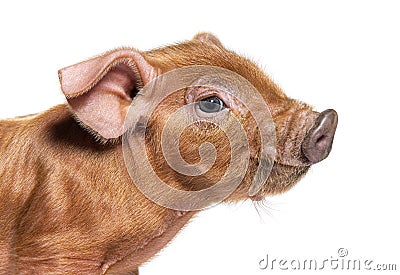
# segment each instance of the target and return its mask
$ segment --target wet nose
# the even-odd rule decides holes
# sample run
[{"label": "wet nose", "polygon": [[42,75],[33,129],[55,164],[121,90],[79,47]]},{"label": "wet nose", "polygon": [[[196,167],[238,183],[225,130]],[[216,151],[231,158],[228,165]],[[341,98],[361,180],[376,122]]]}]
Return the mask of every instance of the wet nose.
[{"label": "wet nose", "polygon": [[303,154],[309,161],[312,164],[319,162],[326,158],[329,154],[331,150],[334,137],[338,121],[338,116],[335,110],[329,109],[322,112],[317,118],[314,125],[307,134],[302,144],[302,150]]}]

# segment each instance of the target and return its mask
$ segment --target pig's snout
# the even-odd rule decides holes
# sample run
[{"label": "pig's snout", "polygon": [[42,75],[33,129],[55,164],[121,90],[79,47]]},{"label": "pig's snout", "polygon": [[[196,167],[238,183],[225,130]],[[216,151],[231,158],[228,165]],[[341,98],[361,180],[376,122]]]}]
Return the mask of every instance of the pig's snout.
[{"label": "pig's snout", "polygon": [[328,109],[319,114],[313,126],[309,131],[306,136],[302,144],[302,153],[309,161],[312,164],[319,162],[326,158],[329,154],[331,150],[335,132],[336,130],[338,120],[338,116],[335,110],[331,109]]}]

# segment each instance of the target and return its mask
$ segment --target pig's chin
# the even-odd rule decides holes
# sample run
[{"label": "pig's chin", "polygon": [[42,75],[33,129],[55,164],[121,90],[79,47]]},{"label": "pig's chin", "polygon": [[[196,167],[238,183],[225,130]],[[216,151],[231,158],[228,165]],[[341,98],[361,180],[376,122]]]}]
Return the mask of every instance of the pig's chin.
[{"label": "pig's chin", "polygon": [[294,166],[278,163],[280,162],[275,162],[274,165],[266,182],[259,192],[254,196],[249,198],[255,201],[264,199],[266,196],[279,194],[289,190],[291,188],[306,174],[310,167],[311,166]]}]

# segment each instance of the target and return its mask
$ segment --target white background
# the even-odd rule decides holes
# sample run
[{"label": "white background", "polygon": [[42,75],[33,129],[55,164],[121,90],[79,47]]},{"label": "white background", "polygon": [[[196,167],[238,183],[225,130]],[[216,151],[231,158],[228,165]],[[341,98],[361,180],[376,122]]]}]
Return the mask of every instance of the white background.
[{"label": "white background", "polygon": [[[57,70],[118,46],[132,46],[144,50],[191,38],[197,31],[210,31],[216,34],[226,46],[255,60],[290,96],[312,104],[318,111],[333,107],[339,114],[339,125],[330,157],[316,166],[295,188],[283,195],[268,198],[268,208],[258,215],[252,204],[247,202],[232,206],[220,205],[200,213],[158,256],[142,267],[140,275],[163,274],[276,274],[268,270],[259,270],[258,263],[268,253],[271,259],[326,259],[337,258],[337,250],[342,247],[349,250],[348,259],[371,259],[378,263],[396,263],[400,270],[399,181],[400,133],[399,129],[400,55],[400,8],[395,1],[207,1],[183,2],[167,1],[37,1],[3,1],[0,5],[0,82],[1,86],[0,117],[4,118],[39,112],[64,101],[58,82]],[[296,274],[328,274],[328,271],[306,272],[292,271]],[[379,272],[391,275],[397,272]],[[277,272],[284,275],[290,271]]]}]

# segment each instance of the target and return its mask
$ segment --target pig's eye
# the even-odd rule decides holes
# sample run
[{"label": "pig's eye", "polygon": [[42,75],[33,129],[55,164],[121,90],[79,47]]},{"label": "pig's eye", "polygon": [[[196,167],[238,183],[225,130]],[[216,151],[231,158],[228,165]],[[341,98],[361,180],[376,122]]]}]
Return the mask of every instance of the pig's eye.
[{"label": "pig's eye", "polygon": [[206,113],[214,113],[218,112],[222,110],[227,107],[226,106],[225,103],[219,98],[216,96],[213,96],[205,98],[201,99],[198,103],[198,106],[200,110]]}]

